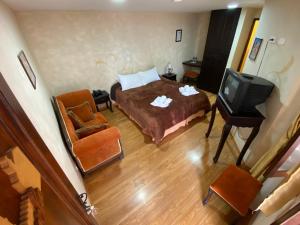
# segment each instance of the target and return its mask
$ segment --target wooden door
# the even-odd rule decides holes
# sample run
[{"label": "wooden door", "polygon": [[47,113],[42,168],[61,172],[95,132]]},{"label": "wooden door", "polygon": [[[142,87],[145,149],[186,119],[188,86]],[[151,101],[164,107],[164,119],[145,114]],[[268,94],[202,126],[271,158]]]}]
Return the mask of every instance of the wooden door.
[{"label": "wooden door", "polygon": [[[75,225],[74,221],[82,225],[97,225],[98,223],[92,215],[87,213],[76,191],[57,162],[29,119],[7,84],[0,72],[0,153],[0,157],[3,157],[7,155],[11,146],[16,146],[29,161],[38,172],[42,180],[53,193],[60,201],[56,201],[58,207],[65,216],[64,221],[70,221],[69,223],[65,222],[64,225]],[[0,211],[0,224],[7,224],[11,223],[15,225],[16,217],[19,214],[17,210],[14,214],[5,209]],[[20,200],[15,192],[10,189],[6,189],[10,192],[9,196],[14,202],[10,207],[16,208],[15,207]],[[22,191],[22,186],[18,185],[14,185],[15,189]],[[52,220],[58,219],[56,224],[60,224],[59,219],[54,216]],[[2,183],[0,179],[0,189],[2,192]],[[0,202],[5,198],[0,196]],[[3,201],[0,206],[0,207],[5,206]],[[8,181],[3,180],[3,184]],[[46,225],[47,223],[47,214],[46,216]],[[3,168],[1,163],[0,168]]]},{"label": "wooden door", "polygon": [[202,63],[200,76],[199,78],[198,87],[205,90],[210,92],[217,93],[222,80],[223,75],[225,70],[228,58],[231,48],[236,29],[240,15],[241,9],[234,9],[232,10],[215,10],[211,12],[210,24],[209,27],[206,44]]}]

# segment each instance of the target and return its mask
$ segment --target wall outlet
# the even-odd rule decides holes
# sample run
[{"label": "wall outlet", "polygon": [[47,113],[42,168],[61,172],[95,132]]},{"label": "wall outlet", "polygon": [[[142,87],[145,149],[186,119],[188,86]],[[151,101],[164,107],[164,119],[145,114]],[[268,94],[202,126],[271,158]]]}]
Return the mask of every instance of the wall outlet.
[{"label": "wall outlet", "polygon": [[270,42],[268,43],[276,44],[276,37],[272,36],[271,36],[268,41]]}]

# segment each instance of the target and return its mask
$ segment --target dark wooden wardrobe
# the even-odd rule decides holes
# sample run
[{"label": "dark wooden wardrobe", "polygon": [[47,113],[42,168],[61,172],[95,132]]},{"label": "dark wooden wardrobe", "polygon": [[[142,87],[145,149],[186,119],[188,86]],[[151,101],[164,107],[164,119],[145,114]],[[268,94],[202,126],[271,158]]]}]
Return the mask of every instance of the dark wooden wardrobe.
[{"label": "dark wooden wardrobe", "polygon": [[231,48],[239,18],[242,9],[238,8],[237,9],[225,10],[215,10],[211,12],[210,24],[209,26],[206,44],[202,62],[201,71],[198,82],[198,87],[202,89],[213,93],[217,93],[225,70],[228,58]]}]

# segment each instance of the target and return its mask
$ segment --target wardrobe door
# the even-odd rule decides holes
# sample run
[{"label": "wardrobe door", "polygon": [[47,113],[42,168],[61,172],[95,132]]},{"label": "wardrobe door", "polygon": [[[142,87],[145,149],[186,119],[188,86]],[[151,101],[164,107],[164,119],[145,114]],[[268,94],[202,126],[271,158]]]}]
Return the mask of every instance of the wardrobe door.
[{"label": "wardrobe door", "polygon": [[217,93],[225,70],[228,58],[235,33],[239,18],[241,10],[239,7],[238,9],[226,10],[215,10],[211,12],[210,23],[207,38],[201,69],[200,77],[199,78],[198,87],[205,90],[210,92]]}]

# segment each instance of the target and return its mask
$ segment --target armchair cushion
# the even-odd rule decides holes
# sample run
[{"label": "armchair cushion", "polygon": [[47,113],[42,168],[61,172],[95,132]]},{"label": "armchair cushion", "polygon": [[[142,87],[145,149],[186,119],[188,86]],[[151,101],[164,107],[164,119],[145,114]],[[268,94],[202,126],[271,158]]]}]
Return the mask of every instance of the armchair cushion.
[{"label": "armchair cushion", "polygon": [[89,90],[85,89],[86,90],[83,90],[67,93],[61,95],[56,97],[59,100],[61,100],[66,108],[75,106],[80,104],[84,102],[84,101],[88,101],[91,107],[93,112],[96,113],[97,111],[95,103],[93,98]]},{"label": "armchair cushion", "polygon": [[80,139],[88,136],[95,133],[103,130],[107,128],[108,126],[108,124],[106,124],[102,123],[102,124],[86,126],[84,126],[76,130],[76,133],[79,138]]},{"label": "armchair cushion", "polygon": [[57,103],[60,115],[61,115],[62,119],[63,126],[65,127],[66,131],[67,134],[71,142],[72,143],[78,140],[78,136],[76,134],[74,126],[69,116],[68,115],[66,110],[62,102],[63,101],[61,101],[57,99]]},{"label": "armchair cushion", "polygon": [[68,115],[73,124],[75,129],[78,129],[84,127],[84,123],[71,109],[69,112],[68,110]]},{"label": "armchair cushion", "polygon": [[72,107],[68,107],[67,110],[68,112],[71,111],[75,113],[83,122],[86,122],[95,119],[95,117],[93,113],[92,109],[88,101],[84,101],[84,102],[78,105]]},{"label": "armchair cushion", "polygon": [[106,118],[99,112],[98,112],[94,114],[95,118],[95,119],[88,121],[84,123],[85,126],[98,125],[103,123],[107,123],[108,122]]}]

